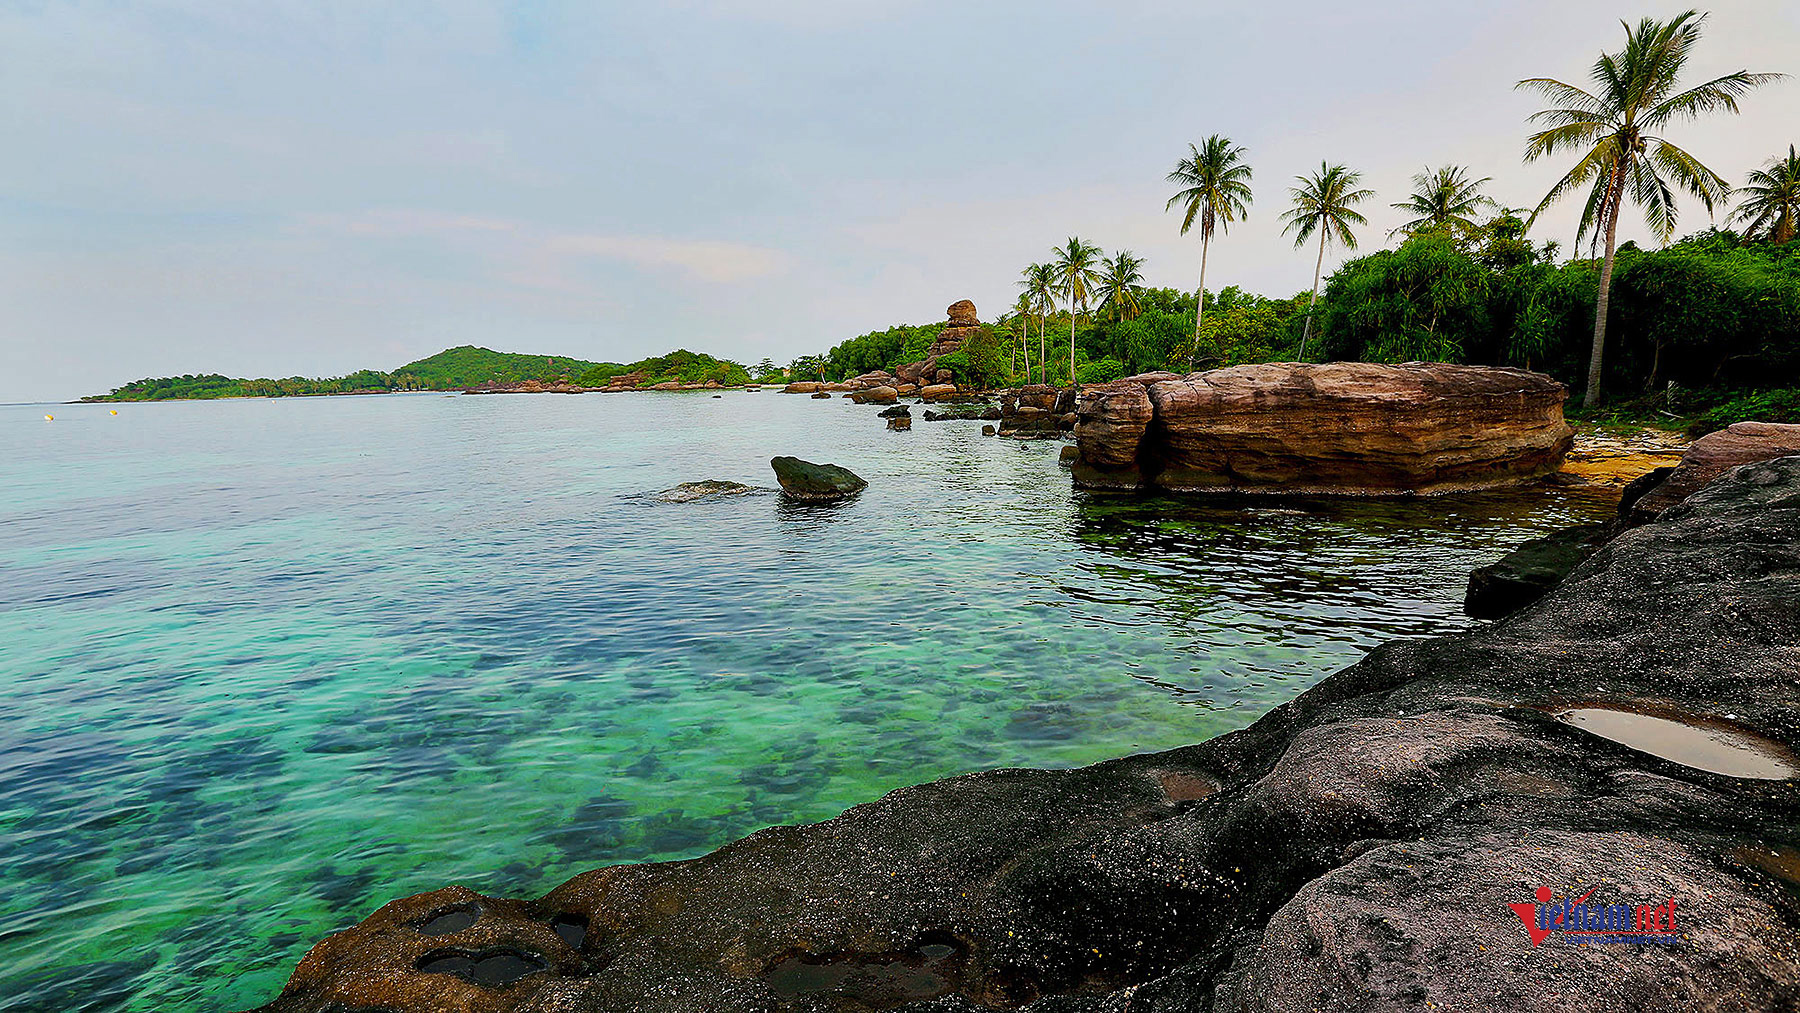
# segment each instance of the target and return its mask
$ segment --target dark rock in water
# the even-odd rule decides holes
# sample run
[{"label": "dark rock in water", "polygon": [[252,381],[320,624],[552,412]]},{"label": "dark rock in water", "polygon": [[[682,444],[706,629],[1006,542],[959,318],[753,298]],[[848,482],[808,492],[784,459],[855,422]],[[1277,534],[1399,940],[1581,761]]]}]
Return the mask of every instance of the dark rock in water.
[{"label": "dark rock in water", "polygon": [[910,416],[910,409],[904,405],[895,405],[884,409],[878,413],[878,417],[889,418],[900,416]]},{"label": "dark rock in water", "polygon": [[984,425],[981,430],[982,436],[995,436],[997,431],[995,426],[991,425]]},{"label": "dark rock in water", "polygon": [[774,491],[766,488],[751,486],[735,482],[718,480],[704,480],[693,482],[682,483],[668,489],[652,494],[652,498],[668,503],[682,503],[705,499],[768,493]]},{"label": "dark rock in water", "polygon": [[1080,454],[1078,448],[1072,445],[1064,445],[1059,452],[1059,464],[1066,467],[1072,466],[1075,462],[1079,460]]},{"label": "dark rock in water", "polygon": [[857,494],[868,484],[847,469],[831,464],[818,465],[789,456],[772,458],[771,464],[784,492],[793,499],[822,502],[839,500]]},{"label": "dark rock in water", "polygon": [[1538,600],[1577,566],[1597,551],[1611,531],[1611,525],[1576,525],[1523,543],[1496,562],[1473,571],[1466,591],[1464,609],[1469,616],[1480,619],[1495,619],[1509,614]]},{"label": "dark rock in water", "polygon": [[1001,416],[999,409],[991,404],[964,404],[947,406],[940,409],[927,409],[924,413],[924,421],[967,420],[999,420]]},{"label": "dark rock in water", "polygon": [[832,393],[828,391],[817,391],[810,395],[812,399],[829,399],[832,397]]},{"label": "dark rock in water", "polygon": [[887,429],[891,431],[910,431],[912,421],[910,415],[900,415],[887,418]]},{"label": "dark rock in water", "polygon": [[[629,1010],[633,1013],[899,1011],[910,1013],[1266,1013],[1501,1009],[1540,1013],[1586,1008],[1792,1012],[1800,986],[1800,782],[1788,776],[1800,738],[1793,697],[1800,635],[1800,457],[1739,467],[1591,556],[1533,607],[1461,635],[1388,644],[1244,728],[1201,744],[1069,770],[996,769],[895,791],[818,825],[769,828],[693,861],[616,865],[576,876],[536,902],[482,898],[458,887],[397,901],[314,947],[266,1013],[317,1013],[336,1004],[413,1011]],[[419,969],[419,958],[447,949],[471,957],[499,952],[542,955],[546,967],[497,988]],[[1658,725],[1647,730],[1597,712],[1641,713],[1750,745],[1788,766],[1747,766]],[[1602,944],[1549,921],[1575,898],[1586,916],[1671,942]],[[477,902],[482,916],[458,934],[428,938],[412,927],[451,905]],[[593,928],[578,950],[546,919],[572,914]]]}]

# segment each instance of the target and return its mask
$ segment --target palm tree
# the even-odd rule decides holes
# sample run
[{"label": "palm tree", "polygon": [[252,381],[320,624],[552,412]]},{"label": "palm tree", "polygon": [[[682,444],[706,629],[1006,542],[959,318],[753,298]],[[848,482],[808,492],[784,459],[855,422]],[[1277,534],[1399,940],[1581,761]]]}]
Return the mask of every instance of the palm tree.
[{"label": "palm tree", "polygon": [[1366,218],[1352,207],[1373,196],[1373,190],[1357,188],[1361,179],[1360,174],[1342,165],[1332,165],[1322,162],[1319,170],[1309,176],[1295,176],[1300,185],[1289,189],[1294,206],[1282,216],[1287,222],[1282,233],[1295,232],[1295,248],[1302,247],[1316,230],[1320,243],[1312,295],[1305,321],[1298,359],[1304,362],[1319,289],[1324,252],[1329,240],[1336,239],[1345,249],[1354,250],[1358,244],[1349,226],[1366,224]]},{"label": "palm tree", "polygon": [[1735,219],[1746,223],[1746,238],[1753,238],[1763,232],[1776,244],[1784,244],[1793,239],[1800,227],[1800,155],[1793,144],[1786,158],[1773,158],[1765,169],[1754,170],[1748,174],[1747,185],[1733,192],[1745,199],[1734,214]]},{"label": "palm tree", "polygon": [[1038,315],[1040,343],[1040,382],[1047,382],[1047,347],[1045,335],[1046,317],[1052,306],[1052,301],[1057,289],[1057,274],[1055,265],[1047,263],[1037,263],[1029,266],[1023,273],[1023,280],[1020,282]]},{"label": "palm tree", "polygon": [[1732,191],[1727,181],[1686,152],[1654,133],[1676,118],[1691,119],[1712,111],[1737,112],[1737,98],[1780,75],[1736,72],[1679,92],[1676,83],[1700,35],[1705,16],[1690,10],[1664,23],[1645,17],[1635,29],[1623,22],[1627,40],[1622,52],[1601,55],[1590,72],[1597,94],[1547,77],[1522,80],[1516,87],[1541,93],[1553,106],[1530,117],[1545,128],[1529,137],[1524,157],[1526,163],[1568,149],[1579,155],[1577,163],[1549,192],[1533,213],[1532,222],[1553,202],[1592,184],[1576,235],[1577,245],[1588,232],[1605,243],[1598,286],[1594,332],[1584,404],[1591,406],[1599,400],[1605,332],[1620,210],[1626,195],[1643,208],[1646,223],[1660,241],[1667,242],[1676,225],[1675,191],[1678,186],[1699,198],[1709,212]]},{"label": "palm tree", "polygon": [[1024,361],[1024,376],[1029,377],[1030,366],[1028,340],[1033,302],[1031,294],[1027,291],[1020,293],[1014,308],[1019,325],[1018,344],[1013,355],[1015,361],[1013,371],[1017,372],[1016,359],[1022,353]]},{"label": "palm tree", "polygon": [[[1166,180],[1182,187],[1165,205],[1165,212],[1181,204],[1185,209],[1180,233],[1184,236],[1198,220],[1202,242],[1202,251],[1193,348],[1198,348],[1204,306],[1205,278],[1208,250],[1215,228],[1224,232],[1231,223],[1246,217],[1253,195],[1249,184],[1253,169],[1242,161],[1246,148],[1233,144],[1228,138],[1215,134],[1205,139],[1201,146],[1190,145],[1190,157],[1180,159]],[[1192,368],[1194,352],[1191,348],[1189,364]]]},{"label": "palm tree", "polygon": [[1078,305],[1083,311],[1101,278],[1094,265],[1101,257],[1101,249],[1072,236],[1064,246],[1055,249],[1055,270],[1058,281],[1058,293],[1067,297],[1071,319],[1070,353],[1071,385],[1075,383],[1075,347]]},{"label": "palm tree", "polygon": [[1447,165],[1434,170],[1428,169],[1413,176],[1414,191],[1405,202],[1391,204],[1393,208],[1408,212],[1415,217],[1388,233],[1390,237],[1400,233],[1436,230],[1457,233],[1466,238],[1480,234],[1481,228],[1473,217],[1489,207],[1501,211],[1499,204],[1479,192],[1482,186],[1492,181],[1490,177],[1471,179],[1465,167]]},{"label": "palm tree", "polygon": [[1141,290],[1143,258],[1136,256],[1129,251],[1119,251],[1114,257],[1103,260],[1099,285],[1100,305],[1111,312],[1114,318],[1121,320],[1135,318],[1141,310],[1138,294]]}]

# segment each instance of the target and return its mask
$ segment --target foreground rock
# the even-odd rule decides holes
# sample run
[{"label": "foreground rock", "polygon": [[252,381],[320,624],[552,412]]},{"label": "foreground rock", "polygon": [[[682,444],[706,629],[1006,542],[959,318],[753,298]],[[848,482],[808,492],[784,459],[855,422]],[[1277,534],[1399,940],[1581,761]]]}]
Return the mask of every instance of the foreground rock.
[{"label": "foreground rock", "polygon": [[772,459],[771,464],[784,493],[794,499],[813,502],[827,502],[839,500],[855,495],[865,488],[868,483],[847,469],[831,464],[816,464],[788,456],[779,456]]},{"label": "foreground rock", "polygon": [[1649,522],[1664,510],[1677,504],[1724,472],[1744,464],[1800,453],[1800,425],[1741,422],[1702,437],[1686,449],[1672,471],[1634,500],[1623,519],[1632,524]]},{"label": "foreground rock", "polygon": [[1083,389],[1077,404],[1075,433],[1082,455],[1074,470],[1077,483],[1090,488],[1325,495],[1439,494],[1520,484],[1556,472],[1574,437],[1561,415],[1567,389],[1548,377],[1519,370],[1436,363],[1271,363],[1232,367],[1184,377],[1159,372]]},{"label": "foreground rock", "polygon": [[[577,876],[538,900],[488,899],[458,886],[397,901],[313,948],[267,1013],[322,1013],[327,1010],[813,1013],[894,1009],[917,1013],[1262,1013],[1502,1009],[1538,1013],[1576,1009],[1792,1011],[1800,1000],[1800,790],[1795,682],[1800,665],[1800,457],[1737,469],[1650,524],[1619,535],[1535,607],[1466,635],[1385,645],[1247,728],[1198,745],[1070,770],[996,770],[899,790],[819,825],[768,829],[693,861],[609,867]],[[1559,902],[1585,895],[1587,911],[1623,904],[1627,924],[1673,935],[1667,944],[1604,943],[1555,930],[1534,939],[1539,891]],[[1662,737],[1649,747],[1734,743],[1679,763],[1622,743],[1645,726]],[[1616,721],[1557,712],[1578,704]]]}]

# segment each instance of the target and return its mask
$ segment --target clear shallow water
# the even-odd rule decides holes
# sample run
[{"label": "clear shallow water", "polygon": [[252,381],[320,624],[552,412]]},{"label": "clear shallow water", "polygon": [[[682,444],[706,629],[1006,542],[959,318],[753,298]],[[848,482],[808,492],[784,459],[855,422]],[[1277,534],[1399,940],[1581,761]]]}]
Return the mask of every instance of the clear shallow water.
[{"label": "clear shallow water", "polygon": [[[979,423],[926,423],[888,434],[871,408],[765,393],[558,396],[406,396],[123,405],[0,408],[0,1011],[235,1009],[271,999],[308,945],[396,897],[456,882],[500,894],[534,894],[598,864],[696,855],[768,824],[817,820],[901,785],[996,765],[1066,766],[1197,741],[1247,722],[1383,641],[1458,629],[1466,573],[1536,532],[1594,517],[1604,505],[1544,492],[1391,503],[1229,506],[1073,494],[1052,444],[980,438]],[[852,504],[799,508],[770,495],[667,505],[637,495],[701,477],[774,485],[767,458],[784,453],[851,466],[871,487]]]}]

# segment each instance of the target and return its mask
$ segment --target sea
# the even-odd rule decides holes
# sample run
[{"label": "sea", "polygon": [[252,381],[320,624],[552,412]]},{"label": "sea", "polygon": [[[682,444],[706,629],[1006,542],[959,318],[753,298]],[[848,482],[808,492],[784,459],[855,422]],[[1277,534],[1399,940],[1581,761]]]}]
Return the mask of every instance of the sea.
[{"label": "sea", "polygon": [[[1414,500],[1233,501],[1091,494],[1073,489],[1054,442],[982,437],[980,422],[915,422],[910,432],[888,432],[873,407],[760,390],[599,395],[400,395],[0,407],[0,1012],[237,1010],[272,1000],[309,946],[397,897],[458,883],[492,895],[533,896],[588,868],[696,856],[765,826],[822,820],[902,785],[1001,766],[1069,767],[1192,743],[1241,727],[1387,640],[1441,635],[1472,625],[1460,609],[1468,573],[1529,537],[1605,514],[1609,505],[1559,488]],[[776,454],[845,465],[869,482],[860,497],[833,505],[793,504],[772,491],[671,503],[655,494],[683,482],[718,478],[772,490]]]}]

